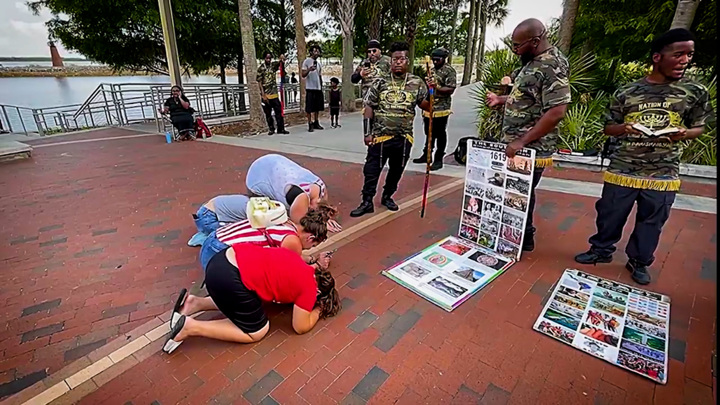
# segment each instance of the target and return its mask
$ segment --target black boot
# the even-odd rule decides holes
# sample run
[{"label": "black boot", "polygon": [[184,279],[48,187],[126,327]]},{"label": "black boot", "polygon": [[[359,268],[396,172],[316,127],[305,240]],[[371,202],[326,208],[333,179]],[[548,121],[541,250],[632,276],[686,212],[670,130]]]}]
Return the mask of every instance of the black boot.
[{"label": "black boot", "polygon": [[522,245],[522,250],[528,252],[533,252],[535,248],[534,233],[525,234]]},{"label": "black boot", "polygon": [[289,132],[283,128],[284,129],[280,129],[276,132],[279,134],[285,134],[285,135],[289,134]]},{"label": "black boot", "polygon": [[423,155],[417,158],[412,160],[413,163],[418,164],[426,164],[427,160],[427,156],[423,154]]},{"label": "black boot", "polygon": [[604,256],[599,254],[595,252],[592,249],[586,252],[576,255],[574,259],[577,262],[581,264],[592,264],[594,265],[598,263],[608,263],[612,262],[612,256],[610,255]]},{"label": "black boot", "polygon": [[268,135],[273,135],[275,132],[275,130],[273,129],[269,129],[268,131]]},{"label": "black boot", "polygon": [[315,121],[313,124],[314,129],[322,130],[325,129],[321,126],[320,125],[318,121]]},{"label": "black boot", "polygon": [[434,157],[433,162],[430,169],[431,171],[435,171],[441,169],[442,169],[443,165],[444,152],[439,151],[438,149],[435,153]]},{"label": "black boot", "polygon": [[393,211],[398,211],[399,207],[398,206],[390,196],[383,196],[381,200],[381,205],[385,206],[388,210]]},{"label": "black boot", "polygon": [[308,132],[314,132],[314,125],[311,123],[309,123],[308,126]]},{"label": "black boot", "polygon": [[363,202],[355,209],[350,212],[350,217],[359,217],[368,213],[373,213],[374,211],[374,205],[372,201],[370,200],[363,200]]},{"label": "black boot", "polygon": [[626,269],[632,273],[631,276],[634,281],[642,285],[646,285],[650,283],[651,279],[650,275],[646,266],[639,264],[636,260],[631,259],[625,265]]}]

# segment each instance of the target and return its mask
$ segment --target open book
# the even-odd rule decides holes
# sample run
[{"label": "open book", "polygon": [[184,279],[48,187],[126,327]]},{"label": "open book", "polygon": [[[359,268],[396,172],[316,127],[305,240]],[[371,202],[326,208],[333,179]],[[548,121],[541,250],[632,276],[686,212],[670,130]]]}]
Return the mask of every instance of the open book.
[{"label": "open book", "polygon": [[636,122],[632,127],[648,136],[652,137],[667,136],[679,132],[679,128],[667,128],[657,131],[653,131],[645,126]]}]

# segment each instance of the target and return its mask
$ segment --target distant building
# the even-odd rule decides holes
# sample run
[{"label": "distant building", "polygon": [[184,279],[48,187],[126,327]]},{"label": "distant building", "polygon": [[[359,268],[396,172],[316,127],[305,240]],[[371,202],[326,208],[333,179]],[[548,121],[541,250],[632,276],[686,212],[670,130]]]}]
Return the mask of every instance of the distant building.
[{"label": "distant building", "polygon": [[52,63],[52,67],[64,67],[63,61],[59,54],[59,53],[54,43],[55,42],[49,41],[48,44],[50,48],[50,51]]}]

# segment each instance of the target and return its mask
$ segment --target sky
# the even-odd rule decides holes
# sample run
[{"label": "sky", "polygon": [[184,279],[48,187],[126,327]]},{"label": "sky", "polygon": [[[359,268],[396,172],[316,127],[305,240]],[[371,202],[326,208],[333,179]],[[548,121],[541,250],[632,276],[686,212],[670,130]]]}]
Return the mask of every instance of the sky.
[{"label": "sky", "polygon": [[[51,18],[51,14],[44,10],[37,16],[33,15],[26,6],[24,1],[0,0],[0,44],[0,56],[49,56],[49,51],[47,45],[47,31],[44,23]],[[524,19],[533,17],[547,23],[553,18],[560,16],[562,11],[562,0],[509,0],[509,15],[500,27],[489,27],[486,43],[490,49],[501,43],[501,38],[512,33],[515,26]],[[324,17],[314,12],[304,12],[304,20],[306,25]],[[66,51],[61,44],[56,44],[62,57],[81,56]]]}]

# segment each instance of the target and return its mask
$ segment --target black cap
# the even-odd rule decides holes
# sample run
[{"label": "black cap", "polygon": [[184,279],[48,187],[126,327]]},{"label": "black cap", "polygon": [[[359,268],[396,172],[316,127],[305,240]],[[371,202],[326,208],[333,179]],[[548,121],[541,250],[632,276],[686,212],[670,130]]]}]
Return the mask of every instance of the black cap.
[{"label": "black cap", "polygon": [[380,49],[381,47],[380,41],[373,39],[368,42],[367,49]]},{"label": "black cap", "polygon": [[438,48],[434,50],[433,50],[431,54],[431,57],[436,58],[434,57],[446,58],[449,56],[449,52],[447,49],[443,48]]}]

